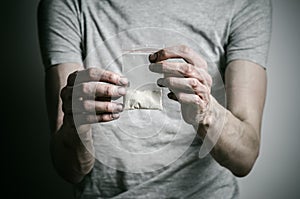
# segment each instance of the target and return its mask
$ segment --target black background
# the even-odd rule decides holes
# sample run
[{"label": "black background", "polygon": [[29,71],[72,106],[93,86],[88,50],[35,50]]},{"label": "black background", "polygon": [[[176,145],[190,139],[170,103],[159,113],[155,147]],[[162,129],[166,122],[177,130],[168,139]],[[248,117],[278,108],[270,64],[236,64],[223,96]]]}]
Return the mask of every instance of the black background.
[{"label": "black background", "polygon": [[72,194],[71,186],[62,180],[56,173],[52,167],[49,150],[49,139],[50,132],[48,127],[45,103],[44,90],[44,73],[39,50],[37,31],[37,20],[36,20],[38,0],[10,0],[8,1],[1,1],[1,37],[2,41],[1,50],[1,132],[1,185],[1,194],[3,197],[3,192],[8,194],[8,198],[12,198],[16,196],[20,198],[70,198]]}]

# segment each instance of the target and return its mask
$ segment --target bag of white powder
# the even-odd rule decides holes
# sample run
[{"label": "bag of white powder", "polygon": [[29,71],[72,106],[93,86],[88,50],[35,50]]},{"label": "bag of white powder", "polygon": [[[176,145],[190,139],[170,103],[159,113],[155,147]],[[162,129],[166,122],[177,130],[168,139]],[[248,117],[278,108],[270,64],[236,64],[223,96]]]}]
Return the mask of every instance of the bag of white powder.
[{"label": "bag of white powder", "polygon": [[146,47],[140,48],[137,47],[131,50],[127,50],[123,51],[122,60],[123,63],[122,68],[122,72],[125,77],[127,77],[130,83],[130,87],[127,89],[127,93],[123,100],[125,110],[144,109],[161,110],[163,109],[162,104],[162,89],[156,85],[157,80],[163,76],[162,74],[153,73],[149,69],[149,62],[148,58],[150,54],[157,51],[157,48]]}]

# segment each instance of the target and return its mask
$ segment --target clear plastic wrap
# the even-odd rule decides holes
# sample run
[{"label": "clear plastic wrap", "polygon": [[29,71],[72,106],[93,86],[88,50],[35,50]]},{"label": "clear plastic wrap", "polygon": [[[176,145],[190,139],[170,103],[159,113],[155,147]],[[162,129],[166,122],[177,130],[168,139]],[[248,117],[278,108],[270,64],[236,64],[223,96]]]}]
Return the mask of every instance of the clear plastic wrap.
[{"label": "clear plastic wrap", "polygon": [[127,89],[127,93],[123,100],[125,110],[142,109],[151,109],[162,110],[162,88],[158,87],[156,83],[157,79],[161,78],[163,75],[155,73],[149,71],[148,67],[150,63],[148,59],[149,55],[160,49],[160,48],[152,46],[146,45],[144,46],[135,46],[128,48],[124,48],[122,55],[122,71],[123,75],[127,77],[130,83],[130,87]]}]

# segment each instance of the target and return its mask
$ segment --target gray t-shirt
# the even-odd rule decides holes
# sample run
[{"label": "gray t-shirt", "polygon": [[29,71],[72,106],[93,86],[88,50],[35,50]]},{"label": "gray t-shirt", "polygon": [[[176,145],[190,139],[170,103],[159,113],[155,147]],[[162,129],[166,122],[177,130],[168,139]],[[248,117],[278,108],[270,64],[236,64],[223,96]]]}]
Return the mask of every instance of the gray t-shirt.
[{"label": "gray t-shirt", "polygon": [[[39,32],[41,49],[45,70],[56,64],[74,62],[82,64],[86,67],[99,67],[116,72],[122,73],[122,62],[120,58],[122,50],[131,48],[135,46],[169,46],[183,44],[191,47],[207,60],[210,72],[214,81],[212,93],[221,104],[225,105],[224,88],[222,84],[222,78],[227,64],[231,61],[240,59],[252,61],[266,68],[267,57],[270,38],[271,16],[271,5],[269,0],[218,0],[202,1],[188,0],[184,1],[176,0],[153,1],[139,0],[85,0],[42,0],[39,6]],[[166,98],[167,90],[162,90],[163,97],[162,101],[164,110],[137,110],[124,113],[118,121],[102,124],[93,125],[94,144],[97,161],[92,171],[86,176],[82,182],[75,186],[75,198],[238,198],[238,188],[236,180],[230,171],[222,167],[209,155],[204,158],[199,158],[198,154],[202,141],[196,136],[193,128],[182,121],[179,104]],[[167,150],[159,150],[174,141],[177,144]],[[157,119],[153,121],[146,118],[150,112]],[[111,146],[122,149],[114,151]],[[186,142],[185,138],[194,138]]]}]

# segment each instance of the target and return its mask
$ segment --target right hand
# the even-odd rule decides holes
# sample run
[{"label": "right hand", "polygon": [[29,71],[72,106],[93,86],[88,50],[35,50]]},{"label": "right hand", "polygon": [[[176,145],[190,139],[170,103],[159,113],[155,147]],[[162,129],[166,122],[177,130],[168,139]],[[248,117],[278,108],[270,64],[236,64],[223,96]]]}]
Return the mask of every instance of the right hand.
[{"label": "right hand", "polygon": [[111,121],[119,118],[119,113],[123,111],[123,105],[119,103],[111,102],[111,98],[118,98],[126,94],[126,88],[128,85],[128,80],[116,73],[97,68],[91,68],[74,72],[68,76],[67,84],[61,91],[62,107],[64,114],[64,124],[66,123],[71,126],[75,126],[73,117],[77,117],[76,122],[80,122],[77,127],[77,129],[84,126],[90,128],[90,124],[94,123]]}]

